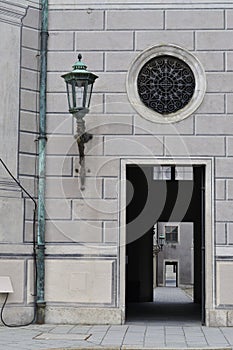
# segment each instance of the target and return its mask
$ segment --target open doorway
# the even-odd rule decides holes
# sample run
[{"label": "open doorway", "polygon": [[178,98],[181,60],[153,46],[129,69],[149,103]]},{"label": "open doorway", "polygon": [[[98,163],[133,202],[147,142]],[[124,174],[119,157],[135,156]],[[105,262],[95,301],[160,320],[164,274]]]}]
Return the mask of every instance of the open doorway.
[{"label": "open doorway", "polygon": [[164,278],[165,282],[165,287],[178,287],[178,262],[170,261],[166,261],[165,264],[165,274]]},{"label": "open doorway", "polygon": [[[132,309],[134,316],[137,309],[139,318],[142,316],[144,306],[148,310],[152,320],[161,318],[162,313],[156,305],[156,298],[160,300],[160,307],[163,303],[163,310],[167,310],[166,318],[179,319],[182,306],[177,309],[177,300],[166,295],[164,290],[158,288],[165,288],[192,289],[189,296],[180,299],[186,300],[188,317],[205,323],[205,278],[204,273],[205,259],[205,226],[204,217],[205,197],[204,188],[205,166],[177,166],[150,166],[128,165],[126,169],[127,188],[126,195],[127,199],[126,220],[127,224],[126,233],[127,244],[126,249],[126,319],[132,321]],[[165,241],[171,240],[165,243],[163,249],[154,249],[154,225],[165,227]],[[181,231],[181,226],[186,227],[186,236],[182,237],[182,242],[187,245],[187,241],[191,241],[189,250],[185,247],[180,247]],[[171,256],[162,258],[167,247],[175,253]],[[181,266],[180,261],[184,261],[184,255],[189,275],[187,280],[187,273]],[[176,307],[172,309],[169,299],[176,300]],[[188,226],[192,228],[192,235],[188,239],[187,230]],[[164,294],[166,303],[161,302]],[[169,316],[171,309],[174,313]],[[174,294],[175,289],[171,292]]]}]

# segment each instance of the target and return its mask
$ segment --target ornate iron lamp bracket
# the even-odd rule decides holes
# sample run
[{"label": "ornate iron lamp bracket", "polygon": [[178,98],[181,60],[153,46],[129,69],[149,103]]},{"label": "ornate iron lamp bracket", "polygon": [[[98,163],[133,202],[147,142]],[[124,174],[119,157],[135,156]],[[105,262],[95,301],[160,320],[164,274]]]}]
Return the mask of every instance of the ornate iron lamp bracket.
[{"label": "ornate iron lamp bracket", "polygon": [[79,151],[80,176],[81,190],[85,190],[85,178],[86,174],[85,165],[85,143],[92,139],[92,135],[86,132],[85,127],[85,123],[84,119],[85,115],[89,112],[89,108],[92,94],[93,85],[98,76],[88,70],[86,65],[82,61],[82,56],[80,53],[78,56],[78,60],[73,66],[73,71],[63,74],[62,77],[66,83],[67,95],[68,99],[69,111],[73,116],[76,120],[77,124],[77,132],[75,136],[77,143]]},{"label": "ornate iron lamp bracket", "polygon": [[80,176],[80,185],[81,183],[80,189],[83,190],[85,189],[86,167],[85,169],[85,143],[86,143],[93,138],[92,134],[86,132],[85,126],[85,122],[83,118],[84,116],[82,112],[81,116],[78,112],[74,114],[75,119],[76,117],[77,129],[77,133],[73,136],[76,140],[78,146],[79,152],[79,156],[80,172],[79,170]]}]

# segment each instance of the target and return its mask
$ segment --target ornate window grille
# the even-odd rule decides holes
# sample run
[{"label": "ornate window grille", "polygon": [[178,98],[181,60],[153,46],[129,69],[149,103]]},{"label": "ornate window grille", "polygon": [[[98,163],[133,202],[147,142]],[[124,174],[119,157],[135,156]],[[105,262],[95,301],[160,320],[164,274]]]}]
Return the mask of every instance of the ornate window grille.
[{"label": "ornate window grille", "polygon": [[195,78],[193,73],[189,66],[182,60],[176,57],[168,55],[161,55],[153,58],[144,64],[139,73],[137,79],[137,83],[138,93],[142,102],[149,108],[160,114],[165,115],[176,112],[185,107],[191,99],[195,90]]}]

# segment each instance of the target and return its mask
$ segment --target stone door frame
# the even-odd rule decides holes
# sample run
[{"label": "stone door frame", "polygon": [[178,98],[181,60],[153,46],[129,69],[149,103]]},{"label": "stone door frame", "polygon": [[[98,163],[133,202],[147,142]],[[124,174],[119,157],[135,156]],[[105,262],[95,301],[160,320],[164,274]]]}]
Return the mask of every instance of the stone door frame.
[{"label": "stone door frame", "polygon": [[214,172],[213,168],[214,160],[212,157],[198,158],[193,157],[191,158],[180,158],[133,158],[121,159],[120,187],[119,210],[119,226],[120,230],[119,251],[120,255],[119,266],[119,306],[121,310],[122,323],[125,323],[126,304],[125,301],[126,273],[125,265],[126,265],[126,206],[126,166],[131,164],[140,165],[168,165],[181,165],[179,166],[196,165],[205,166],[205,314],[206,326],[209,326],[209,317],[210,311],[214,309],[215,292],[214,283],[215,285],[214,244]]}]

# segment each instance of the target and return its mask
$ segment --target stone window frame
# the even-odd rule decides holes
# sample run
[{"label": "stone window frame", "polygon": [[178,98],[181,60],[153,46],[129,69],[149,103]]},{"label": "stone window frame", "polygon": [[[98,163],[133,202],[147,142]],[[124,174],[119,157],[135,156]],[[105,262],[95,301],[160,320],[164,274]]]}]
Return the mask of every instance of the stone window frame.
[{"label": "stone window frame", "polygon": [[[195,110],[199,107],[203,100],[206,90],[206,76],[205,71],[200,61],[189,51],[179,46],[172,44],[161,44],[159,45],[155,45],[146,49],[138,54],[131,64],[129,68],[126,80],[126,88],[129,100],[136,112],[137,112],[144,118],[153,122],[166,124],[167,123],[174,123],[182,120],[193,114]],[[157,56],[161,56],[163,55],[168,55],[176,57],[184,62],[189,66],[193,73],[195,78],[195,88],[193,96],[187,105],[183,108],[174,113],[166,115],[161,114],[149,108],[142,102],[138,93],[137,84],[137,78],[139,73],[144,65],[153,58]]]}]

